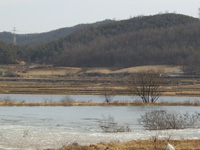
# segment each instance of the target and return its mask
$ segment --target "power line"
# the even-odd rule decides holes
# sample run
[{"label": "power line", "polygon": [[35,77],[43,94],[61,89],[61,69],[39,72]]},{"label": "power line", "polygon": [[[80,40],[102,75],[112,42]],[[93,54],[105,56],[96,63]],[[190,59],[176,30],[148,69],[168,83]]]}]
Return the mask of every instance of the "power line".
[{"label": "power line", "polygon": [[199,20],[200,18],[200,7],[198,10]]},{"label": "power line", "polygon": [[13,27],[13,44],[16,45],[17,45],[16,34],[16,30],[17,32],[16,27]]}]

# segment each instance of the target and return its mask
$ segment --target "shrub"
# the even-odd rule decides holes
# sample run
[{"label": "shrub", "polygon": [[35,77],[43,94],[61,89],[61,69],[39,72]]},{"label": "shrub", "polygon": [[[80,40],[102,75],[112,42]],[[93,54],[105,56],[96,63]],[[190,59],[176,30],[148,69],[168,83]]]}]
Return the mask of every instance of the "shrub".
[{"label": "shrub", "polygon": [[7,72],[5,75],[5,77],[20,77],[20,75],[14,72]]},{"label": "shrub", "polygon": [[66,96],[60,99],[60,102],[65,103],[74,103],[76,101],[74,99],[68,96]]},{"label": "shrub", "polygon": [[106,103],[110,103],[112,100],[114,96],[113,95],[105,94],[101,96],[104,98],[104,99]]},{"label": "shrub", "polygon": [[110,88],[106,87],[106,85],[103,86],[102,94],[103,95],[99,96],[103,98],[105,103],[109,103],[112,102],[112,101],[114,97],[113,93],[114,95],[114,90],[113,92]]},{"label": "shrub", "polygon": [[107,117],[103,116],[102,119],[99,120],[99,124],[100,128],[104,131],[103,132],[109,133],[114,132],[131,132],[131,128],[130,130],[129,126],[118,125],[118,124],[119,123],[115,122],[114,117],[110,116]]},{"label": "shrub", "polygon": [[2,103],[3,101],[5,105],[9,105],[13,103],[13,101],[10,97],[6,97],[0,100]]},{"label": "shrub", "polygon": [[195,113],[190,115],[188,112],[184,114],[178,113],[168,112],[164,110],[153,110],[155,111],[148,112],[141,116],[139,120],[138,120],[139,122],[145,129],[150,130],[155,130],[174,129],[178,129],[195,128],[199,128],[200,126],[200,114],[196,112]]}]

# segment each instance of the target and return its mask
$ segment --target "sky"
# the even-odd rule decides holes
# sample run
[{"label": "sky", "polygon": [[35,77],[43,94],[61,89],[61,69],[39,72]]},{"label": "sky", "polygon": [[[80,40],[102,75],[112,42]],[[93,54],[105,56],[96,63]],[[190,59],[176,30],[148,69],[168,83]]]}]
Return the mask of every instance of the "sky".
[{"label": "sky", "polygon": [[103,20],[108,19],[122,20],[132,18],[130,17],[153,15],[161,13],[173,13],[182,14],[190,16],[197,18],[199,17],[200,0],[0,0],[0,32],[6,31],[12,33],[15,26],[17,34],[36,33],[46,32],[65,27],[71,27],[78,24],[87,23],[92,23]]}]

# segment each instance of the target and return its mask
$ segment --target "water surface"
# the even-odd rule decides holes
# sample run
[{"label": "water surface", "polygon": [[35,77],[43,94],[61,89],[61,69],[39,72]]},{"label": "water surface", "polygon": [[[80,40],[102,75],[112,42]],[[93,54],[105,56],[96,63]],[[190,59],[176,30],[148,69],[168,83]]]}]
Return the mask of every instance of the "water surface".
[{"label": "water surface", "polygon": [[[79,102],[83,101],[84,102],[89,102],[87,101],[98,103],[105,102],[105,100],[104,96],[100,95],[40,95],[22,94],[0,94],[0,100],[9,99],[13,101],[18,101],[33,102],[58,102],[62,100],[64,97],[64,99],[67,97]],[[187,101],[194,102],[200,102],[200,97],[184,97],[166,96],[161,96],[157,102],[189,102]],[[140,101],[140,98],[137,96],[121,96],[117,95],[112,97],[112,101],[127,102],[131,102],[136,101],[134,100]]]},{"label": "water surface", "polygon": [[[95,106],[85,107],[76,106],[72,107],[0,107],[0,147],[6,148],[29,149],[34,149],[32,150],[40,149],[55,148],[75,142],[82,144],[88,144],[102,142],[107,142],[115,140],[118,141],[127,141],[137,139],[145,139],[150,138],[155,135],[162,137],[170,136],[175,139],[191,138],[193,139],[195,138],[200,139],[200,129],[173,130],[159,131],[147,131],[142,128],[138,123],[138,118],[146,112],[154,110],[167,110],[171,112],[178,112],[183,113],[188,112],[192,113],[197,111],[199,113],[199,107],[189,106],[191,107],[179,106],[166,106],[146,107],[142,106],[124,107],[105,107]],[[132,132],[124,133],[103,133],[99,125],[99,120],[102,119],[102,116],[107,116],[109,115],[115,117],[115,121],[122,125],[126,124],[131,128]]]}]

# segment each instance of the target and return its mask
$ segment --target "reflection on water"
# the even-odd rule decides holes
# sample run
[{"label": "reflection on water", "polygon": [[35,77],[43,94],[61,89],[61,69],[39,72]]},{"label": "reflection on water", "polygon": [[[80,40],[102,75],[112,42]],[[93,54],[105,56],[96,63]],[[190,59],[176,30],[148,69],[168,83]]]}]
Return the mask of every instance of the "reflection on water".
[{"label": "reflection on water", "polygon": [[[0,150],[2,146],[3,147],[25,149],[31,148],[32,149],[39,149],[56,148],[70,143],[77,142],[81,144],[88,144],[102,142],[106,142],[115,140],[120,141],[127,141],[135,139],[143,139],[150,138],[155,134],[161,137],[169,136],[169,134],[173,138],[200,138],[200,129],[175,130],[161,131],[145,131],[138,123],[138,118],[146,112],[154,110],[165,110],[183,113],[188,112],[194,113],[199,111],[199,107],[170,106],[143,107],[145,106],[133,107],[101,107],[97,106],[91,107],[81,107],[76,107],[0,107]],[[113,116],[118,123],[123,125],[125,124],[129,125],[133,132],[125,133],[102,133],[102,132],[98,125],[100,120],[104,114],[104,116],[108,115]]]}]

